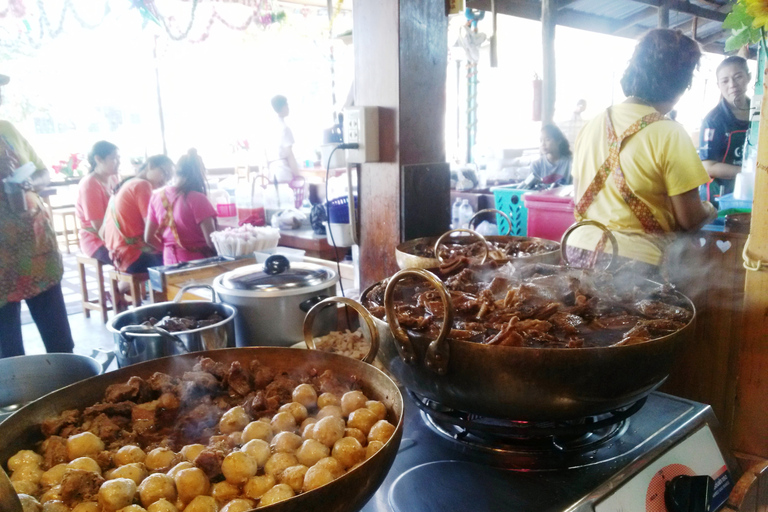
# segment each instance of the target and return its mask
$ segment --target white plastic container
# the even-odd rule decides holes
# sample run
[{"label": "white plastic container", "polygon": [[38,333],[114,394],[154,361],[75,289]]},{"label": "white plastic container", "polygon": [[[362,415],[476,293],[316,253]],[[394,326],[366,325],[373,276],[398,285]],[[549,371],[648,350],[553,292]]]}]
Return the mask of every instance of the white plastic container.
[{"label": "white plastic container", "polygon": [[354,241],[351,226],[351,224],[327,223],[326,221],[326,234],[328,242],[331,246],[342,247],[349,247],[354,245]]},{"label": "white plastic container", "polygon": [[226,190],[214,189],[209,191],[209,199],[216,210],[217,214],[217,222],[220,228],[232,227],[236,227],[238,223],[237,211],[235,203],[231,198],[229,194]]},{"label": "white plastic container", "polygon": [[467,228],[468,224],[474,213],[473,207],[469,204],[467,199],[463,199],[459,211],[459,227],[463,228]]},{"label": "white plastic container", "polygon": [[242,224],[247,223],[256,226],[266,226],[266,215],[264,201],[264,190],[256,179],[252,179],[247,186],[241,186],[236,189],[236,200],[237,218],[238,224]]},{"label": "white plastic container", "polygon": [[455,202],[453,203],[452,207],[451,228],[456,229],[460,227],[460,215],[461,199],[457,198]]}]

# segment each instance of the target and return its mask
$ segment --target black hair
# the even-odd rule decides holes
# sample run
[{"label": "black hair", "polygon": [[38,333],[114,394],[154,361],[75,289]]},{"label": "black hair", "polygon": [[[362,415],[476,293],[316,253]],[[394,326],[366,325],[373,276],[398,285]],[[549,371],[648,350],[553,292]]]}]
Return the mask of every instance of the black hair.
[{"label": "black hair", "polygon": [[138,172],[154,168],[160,168],[167,165],[173,165],[173,161],[167,156],[162,154],[157,154],[159,155],[154,155],[148,158],[146,162],[143,163]]},{"label": "black hair", "polygon": [[94,172],[97,164],[96,157],[103,159],[107,157],[119,148],[116,145],[104,140],[96,142],[88,155],[88,161],[90,165],[89,173]]},{"label": "black hair", "polygon": [[729,56],[722,61],[716,68],[716,77],[723,68],[730,65],[739,65],[749,76],[749,68],[747,62],[747,60],[742,57],[738,56]]},{"label": "black hair", "polygon": [[205,177],[205,167],[201,158],[197,153],[196,149],[192,148],[179,159],[176,168],[176,176],[184,179],[177,186],[177,190],[184,195],[192,191],[196,191],[207,195],[207,185]]},{"label": "black hair", "polygon": [[[139,169],[137,174],[152,168],[161,168],[165,165],[173,165],[173,161],[165,155],[160,154],[149,157],[142,165]],[[129,176],[118,183],[113,192],[115,195],[125,183],[137,176]],[[170,179],[170,175],[165,178]]]},{"label": "black hair", "polygon": [[560,157],[567,157],[571,156],[571,152],[568,141],[560,129],[556,126],[552,124],[547,124],[542,126],[541,132],[557,143],[558,147],[558,152],[560,153]]},{"label": "black hair", "polygon": [[698,43],[678,30],[664,29],[653,29],[641,38],[636,47],[628,66],[621,79],[621,86],[626,97],[634,96],[650,103],[672,101],[690,87],[694,71],[698,66],[702,54]]},{"label": "black hair", "polygon": [[288,102],[286,97],[281,95],[275,95],[271,100],[271,104],[273,109],[276,113],[280,113],[281,110],[286,106]]}]

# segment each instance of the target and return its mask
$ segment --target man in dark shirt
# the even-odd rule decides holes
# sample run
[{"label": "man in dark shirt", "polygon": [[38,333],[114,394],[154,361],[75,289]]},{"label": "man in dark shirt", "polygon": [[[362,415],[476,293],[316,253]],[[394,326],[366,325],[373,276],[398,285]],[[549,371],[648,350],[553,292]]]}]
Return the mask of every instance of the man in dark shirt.
[{"label": "man in dark shirt", "polygon": [[713,180],[702,193],[703,198],[710,199],[732,193],[734,189],[735,175],[740,173],[747,130],[749,126],[749,99],[745,96],[750,77],[746,60],[740,57],[733,56],[725,59],[717,68],[717,79],[722,98],[719,103],[703,120],[700,135],[699,155],[705,167]]}]

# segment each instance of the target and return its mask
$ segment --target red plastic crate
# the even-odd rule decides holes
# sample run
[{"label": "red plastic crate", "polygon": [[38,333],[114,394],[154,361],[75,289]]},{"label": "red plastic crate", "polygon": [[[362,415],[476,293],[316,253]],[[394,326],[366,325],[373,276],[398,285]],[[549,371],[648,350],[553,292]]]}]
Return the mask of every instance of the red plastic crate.
[{"label": "red plastic crate", "polygon": [[575,223],[573,197],[569,195],[563,195],[565,191],[561,188],[555,188],[546,191],[525,193],[523,197],[524,205],[528,211],[527,228],[527,236],[543,238],[555,241],[559,241],[568,227]]}]

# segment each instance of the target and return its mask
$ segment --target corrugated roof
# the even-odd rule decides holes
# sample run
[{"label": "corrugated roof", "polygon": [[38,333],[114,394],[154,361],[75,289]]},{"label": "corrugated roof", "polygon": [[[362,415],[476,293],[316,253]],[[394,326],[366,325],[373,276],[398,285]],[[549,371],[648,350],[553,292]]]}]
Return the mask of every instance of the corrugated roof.
[{"label": "corrugated roof", "polygon": [[[731,8],[728,4],[728,0],[557,0],[557,24],[565,26],[630,38],[636,38],[648,30],[659,26],[660,13],[665,5],[668,9],[669,28],[677,28],[698,41],[707,52],[724,53],[725,40],[729,37],[730,31],[722,30],[722,22]],[[541,0],[495,0],[498,13],[536,20],[540,20],[541,12]],[[491,11],[491,0],[467,0],[467,7]]]}]

